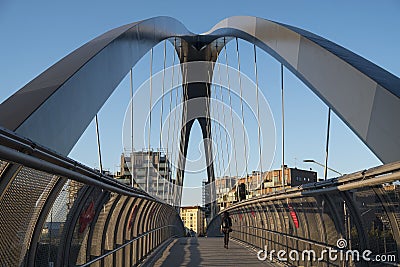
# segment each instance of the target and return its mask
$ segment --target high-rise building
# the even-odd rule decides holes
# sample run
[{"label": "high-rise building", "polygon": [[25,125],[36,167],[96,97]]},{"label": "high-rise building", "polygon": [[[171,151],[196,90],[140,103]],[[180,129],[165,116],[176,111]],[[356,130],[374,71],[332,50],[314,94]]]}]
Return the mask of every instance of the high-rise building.
[{"label": "high-rise building", "polygon": [[185,227],[192,231],[193,231],[199,236],[201,236],[205,234],[205,213],[203,208],[199,206],[188,206],[184,207],[181,207],[180,210],[181,218],[183,222]]},{"label": "high-rise building", "polygon": [[211,196],[210,183],[207,181],[209,180],[203,180],[202,183],[202,205],[207,221],[211,219]]},{"label": "high-rise building", "polygon": [[155,151],[151,150],[149,151],[144,150],[140,151],[136,151],[127,155],[122,153],[121,158],[121,164],[119,176],[119,179],[128,184],[131,184],[135,187],[139,187],[153,196],[168,203],[171,203],[173,195],[173,190],[175,186],[174,180],[171,177],[171,169],[167,154],[161,151]]}]

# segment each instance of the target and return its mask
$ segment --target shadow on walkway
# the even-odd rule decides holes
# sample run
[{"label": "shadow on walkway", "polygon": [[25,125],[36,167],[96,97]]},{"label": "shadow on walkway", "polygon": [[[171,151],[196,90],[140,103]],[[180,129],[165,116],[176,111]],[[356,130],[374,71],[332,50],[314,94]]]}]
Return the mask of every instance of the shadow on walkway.
[{"label": "shadow on walkway", "polygon": [[270,265],[266,265],[259,261],[256,254],[241,246],[235,242],[230,241],[229,249],[225,249],[223,246],[223,238],[199,238],[192,237],[188,238],[183,238],[175,239],[163,252],[155,262],[153,266],[158,267],[185,266],[191,267],[204,266],[244,266],[248,267],[255,266],[272,266]]}]

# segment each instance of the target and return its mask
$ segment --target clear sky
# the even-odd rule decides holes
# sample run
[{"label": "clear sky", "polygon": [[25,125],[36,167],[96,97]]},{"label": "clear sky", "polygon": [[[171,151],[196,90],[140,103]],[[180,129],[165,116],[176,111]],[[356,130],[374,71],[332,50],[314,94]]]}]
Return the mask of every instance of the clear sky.
[{"label": "clear sky", "polygon": [[[399,49],[400,45],[400,1],[312,1],[174,1],[22,1],[0,0],[0,101],[4,100],[40,73],[77,48],[99,35],[113,28],[132,22],[160,15],[166,15],[178,19],[192,32],[199,33],[207,31],[219,21],[227,17],[237,15],[251,15],[273,20],[305,29],[337,43],[364,57],[400,77]],[[286,85],[287,124],[286,141],[286,163],[290,166],[316,169],[322,177],[323,170],[317,166],[302,163],[303,159],[309,158],[324,162],[324,153],[327,107],[295,77],[289,73],[285,73]],[[348,173],[380,164],[381,163],[334,114],[332,120],[329,166],[343,173]],[[122,151],[121,138],[121,126],[126,106],[125,100],[129,89],[125,79],[120,87],[102,109],[99,115],[105,168],[114,171],[119,163],[119,156]],[[277,125],[276,140],[280,143],[279,65],[268,56],[260,52],[260,87],[267,96]],[[74,149],[70,156],[92,167],[98,166],[95,133],[92,123]],[[243,68],[252,76],[251,46],[243,42],[241,46],[243,50]],[[201,204],[200,190],[195,193],[184,193],[184,204]],[[186,176],[185,186],[199,186],[206,173]],[[189,145],[189,157],[196,158],[199,153],[197,147],[200,139],[198,134],[194,134],[193,139]],[[136,74],[135,87],[148,78],[145,72],[138,70]],[[280,167],[280,147],[278,144],[272,168]],[[199,128],[196,124],[193,131],[200,132]]]}]

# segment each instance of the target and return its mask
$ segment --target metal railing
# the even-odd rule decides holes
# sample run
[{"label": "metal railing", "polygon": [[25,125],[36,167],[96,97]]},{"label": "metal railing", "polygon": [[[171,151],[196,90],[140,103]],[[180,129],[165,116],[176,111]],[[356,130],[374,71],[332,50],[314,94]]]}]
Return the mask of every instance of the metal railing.
[{"label": "metal railing", "polygon": [[[226,209],[231,215],[233,222],[231,237],[246,243],[258,249],[278,252],[282,250],[286,253],[293,251],[299,252],[313,250],[318,256],[318,266],[395,266],[400,266],[400,162],[395,162],[322,182],[309,184],[253,198],[234,204]],[[371,253],[367,259],[362,258],[346,257],[331,258],[328,253],[321,255],[323,250],[330,251],[336,251],[345,255],[354,251],[363,252],[370,249]],[[306,266],[314,266],[317,261],[298,258],[291,259],[287,256],[282,263]],[[207,232],[209,236],[218,235],[220,226],[221,213],[210,222]],[[376,260],[378,256],[387,260],[379,261],[368,261],[369,258]],[[278,260],[276,253],[271,256],[273,260]]]},{"label": "metal railing", "polygon": [[[137,237],[119,246],[115,249],[104,254],[98,257],[97,257],[90,261],[86,263],[81,265],[76,265],[79,266],[84,267],[89,266],[115,253],[120,250],[144,237],[148,236],[160,230],[170,228],[176,228],[176,225],[168,225],[166,226],[159,227],[156,229],[154,229],[145,233],[144,233]],[[145,254],[147,254],[152,251],[155,247],[153,247]],[[140,262],[141,259],[135,259],[136,262]],[[163,242],[165,240],[164,238]]]},{"label": "metal railing", "polygon": [[0,266],[83,266],[103,264],[135,266],[154,249],[170,237],[183,235],[184,231],[182,222],[175,208],[155,199],[142,190],[122,184],[114,179],[20,136],[5,129],[0,130]]}]

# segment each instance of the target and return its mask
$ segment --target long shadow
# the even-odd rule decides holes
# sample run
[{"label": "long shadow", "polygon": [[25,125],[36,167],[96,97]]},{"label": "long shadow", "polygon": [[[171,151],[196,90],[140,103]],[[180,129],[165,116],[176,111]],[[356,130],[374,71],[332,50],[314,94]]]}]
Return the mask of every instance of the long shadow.
[{"label": "long shadow", "polygon": [[191,237],[193,238],[179,238],[175,244],[170,248],[169,253],[165,260],[160,267],[180,266],[185,263],[185,266],[192,266],[194,267],[199,266],[202,260],[200,256],[199,245],[197,238]]},{"label": "long shadow", "polygon": [[190,238],[189,240],[190,244],[189,248],[190,254],[190,259],[189,266],[200,266],[200,264],[202,260],[200,256],[199,245],[197,238]]}]

